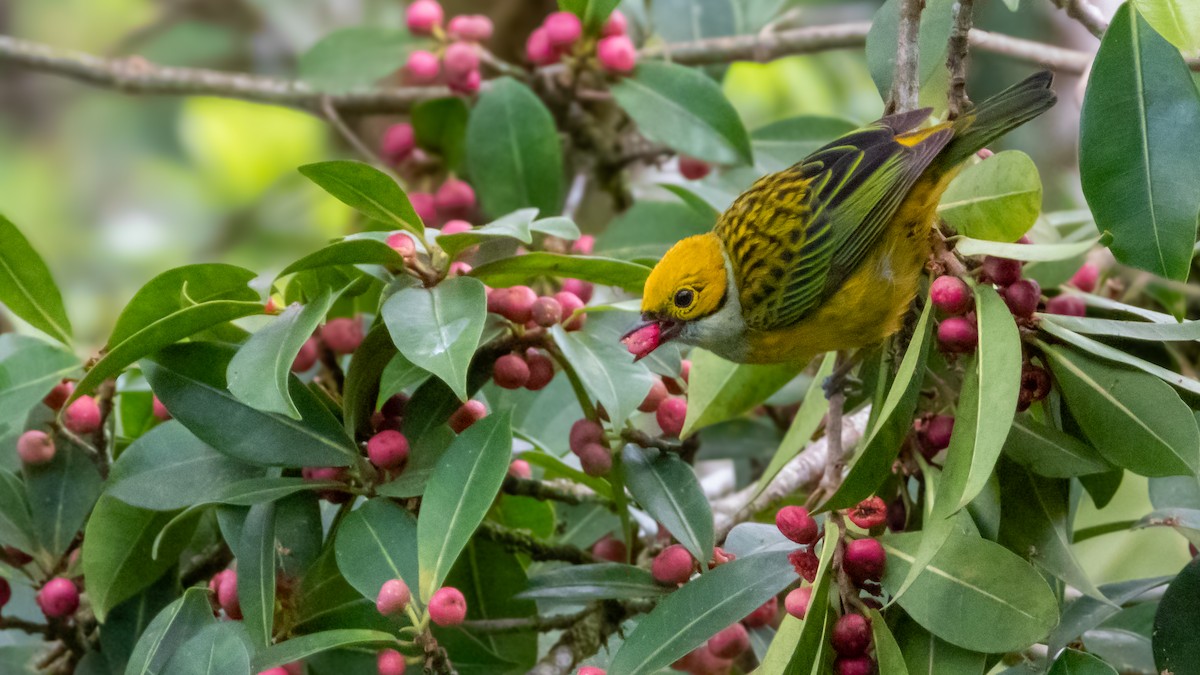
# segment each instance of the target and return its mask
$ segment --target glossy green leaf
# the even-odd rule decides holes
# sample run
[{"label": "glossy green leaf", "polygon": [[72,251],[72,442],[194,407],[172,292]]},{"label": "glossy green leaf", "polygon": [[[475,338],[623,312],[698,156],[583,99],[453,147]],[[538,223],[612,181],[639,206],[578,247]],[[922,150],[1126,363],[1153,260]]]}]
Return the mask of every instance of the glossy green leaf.
[{"label": "glossy green leaf", "polygon": [[1131,630],[1127,628],[1102,628],[1087,632],[1083,637],[1083,647],[1090,653],[1097,655],[1120,672],[1143,673],[1150,673],[1158,671],[1154,665],[1153,649],[1149,635],[1149,630],[1142,632]]},{"label": "glossy green leaf", "polygon": [[556,325],[549,331],[566,359],[574,369],[591,399],[603,405],[612,420],[626,420],[644,399],[656,377],[641,363],[636,363],[618,339],[628,321],[616,313],[605,316],[591,317],[583,330],[569,332]]},{"label": "glossy green leaf", "polygon": [[1151,503],[1156,509],[1173,508],[1187,508],[1200,510],[1200,477],[1194,475],[1154,478],[1149,479],[1149,496]]},{"label": "glossy green leaf", "polygon": [[174,675],[225,675],[250,672],[250,651],[245,640],[243,625],[236,622],[223,622],[205,627],[181,645],[168,662],[166,671]]},{"label": "glossy green leaf", "polygon": [[1108,461],[1142,475],[1153,476],[1194,474],[1200,466],[1200,436],[1193,415],[1171,387],[1146,374],[1113,366],[1073,350],[1048,346],[1043,349],[1048,357],[1052,371],[1069,409],[1090,441]]},{"label": "glossy green leaf", "polygon": [[1048,319],[1042,314],[1040,325],[1043,331],[1079,348],[1087,353],[1134,368],[1157,378],[1180,389],[1196,394],[1200,394],[1200,381],[1173,371],[1072,331],[1061,326],[1052,318]]},{"label": "glossy green leaf", "polygon": [[272,641],[274,622],[276,586],[276,503],[268,502],[250,507],[243,526],[240,540],[235,550],[238,566],[237,593],[243,616],[243,622],[256,645],[269,646]]},{"label": "glossy green leaf", "polygon": [[537,214],[537,209],[529,208],[518,210],[503,216],[491,222],[466,232],[439,236],[436,243],[451,257],[469,247],[490,239],[515,239],[525,244],[530,244],[532,240],[531,226]]},{"label": "glossy green leaf", "polygon": [[420,563],[420,599],[425,602],[442,583],[453,564],[488,511],[504,480],[511,456],[511,439],[510,418],[507,412],[491,414],[473,425],[456,438],[438,464],[426,489],[417,526],[418,555]]},{"label": "glossy green leaf", "polygon": [[[882,98],[888,100],[895,68],[901,0],[888,0],[875,13],[867,36],[865,53],[870,74]],[[922,86],[931,81],[939,70],[944,70],[947,42],[952,24],[951,8],[954,0],[931,0],[926,3],[921,15],[918,44],[920,57],[919,62],[919,81]]]},{"label": "glossy green leaf", "polygon": [[398,269],[404,267],[404,261],[400,254],[383,241],[369,237],[343,239],[335,242],[290,264],[278,274],[277,278],[303,271],[343,265],[384,265]]},{"label": "glossy green leaf", "polygon": [[766,552],[734,560],[700,576],[662,599],[652,611],[643,617],[614,656],[609,668],[611,672],[632,675],[657,672],[703,643],[720,630],[741,619],[795,580],[795,574],[784,552]]},{"label": "glossy green leaf", "polygon": [[[829,601],[830,589],[833,582],[832,559],[837,547],[823,543],[819,558],[818,569],[812,585],[809,606],[805,619],[801,620],[788,614],[784,619],[774,640],[763,661],[762,668],[765,672],[794,673],[822,672],[816,665],[821,662],[823,645],[829,642],[828,634],[831,628]],[[837,531],[832,521],[826,519],[824,543],[837,542]]]},{"label": "glossy green leaf", "polygon": [[802,115],[778,121],[752,131],[750,135],[755,157],[759,164],[769,171],[779,171],[791,166],[832,140],[856,129],[858,125],[843,118],[814,115]]},{"label": "glossy green leaf", "polygon": [[542,277],[569,277],[604,285],[616,286],[631,292],[640,293],[651,268],[639,264],[610,258],[574,256],[544,252],[532,252],[524,255],[504,258],[480,265],[471,272],[471,276],[493,287],[505,287],[527,283]]},{"label": "glossy green leaf", "polygon": [[342,407],[346,434],[355,438],[372,436],[371,418],[380,395],[381,381],[386,368],[398,358],[401,359],[385,324],[377,323],[369,331],[353,355],[342,389]]},{"label": "glossy green leaf", "polygon": [[1011,314],[1004,302],[990,286],[980,285],[975,290],[979,332],[979,342],[974,356],[968,365],[956,413],[954,428],[934,511],[943,518],[964,507],[980,493],[991,474],[1010,430],[1017,403],[1020,386],[1022,355],[1021,339]]},{"label": "glossy green leaf", "polygon": [[622,452],[625,469],[626,484],[630,492],[645,511],[660,523],[703,564],[711,559],[714,543],[713,514],[708,501],[691,466],[674,454],[644,449],[634,445],[627,445]]},{"label": "glossy green leaf", "polygon": [[168,569],[178,564],[178,558],[191,538],[195,526],[171,528],[158,546],[157,557],[152,556],[152,549],[161,530],[175,517],[176,513],[151,511],[128,505],[116,498],[105,496],[99,500],[88,521],[84,539],[82,558],[90,604],[101,623],[113,607],[147,587]]},{"label": "glossy green leaf", "polygon": [[1188,0],[1133,0],[1133,5],[1141,17],[1160,35],[1189,56],[1195,56],[1200,49],[1200,7]]},{"label": "glossy green leaf", "polygon": [[1050,319],[1052,323],[1074,332],[1089,335],[1097,335],[1159,342],[1200,340],[1200,321],[1184,321],[1176,323],[1158,323],[1146,321],[1130,321],[1061,315],[1043,315],[1042,319]]},{"label": "glossy green leaf", "polygon": [[298,168],[302,174],[339,200],[366,216],[391,228],[407,230],[423,236],[424,227],[405,193],[392,177],[364,163],[346,160],[336,160],[305,165]]},{"label": "glossy green leaf", "polygon": [[72,336],[70,323],[66,313],[61,294],[46,264],[15,225],[5,217],[0,214],[0,302],[10,311],[53,338],[65,344],[69,344]]},{"label": "glossy green leaf", "polygon": [[1169,583],[1174,577],[1159,577],[1147,579],[1139,579],[1102,585],[1101,590],[1108,601],[1102,601],[1086,596],[1082,596],[1065,605],[1059,624],[1051,635],[1047,643],[1052,653],[1060,651],[1065,645],[1075,641],[1078,637],[1100,625],[1120,612],[1122,606],[1133,602],[1154,589]]},{"label": "glossy green leaf", "polygon": [[205,499],[202,503],[208,502],[240,506],[249,506],[278,500],[301,492],[344,489],[346,484],[338,481],[318,481],[295,477],[260,477],[241,480],[226,485],[215,494]]},{"label": "glossy green leaf", "polygon": [[136,334],[162,319],[194,305],[220,300],[254,302],[259,299],[259,294],[247,285],[258,275],[254,272],[237,266],[213,263],[189,265],[171,269],[158,275],[139,289],[120,314],[108,340],[110,348],[128,340]]},{"label": "glossy green leaf", "polygon": [[643,568],[619,563],[599,563],[595,564],[565,566],[536,574],[529,578],[527,589],[520,593],[519,597],[540,601],[553,600],[572,602],[611,599],[635,599],[659,596],[673,590],[656,582],[650,572]]},{"label": "glossy green leaf", "polygon": [[125,671],[125,675],[147,675],[166,674],[165,666],[170,658],[182,644],[206,627],[217,623],[212,611],[207,588],[190,588],[178,599],[161,611],[151,622],[136,644]]},{"label": "glossy green leaf", "polygon": [[943,194],[936,212],[959,233],[974,238],[1004,242],[1014,242],[1027,232],[1034,223],[1041,211],[1042,183],[1036,166],[1028,155],[1019,151],[1003,151],[986,160],[969,166],[956,176]]},{"label": "glossy green leaf", "polygon": [[1072,649],[1063,652],[1055,661],[1049,671],[1049,675],[1117,675],[1117,671],[1112,667],[1094,655]]},{"label": "glossy green leaf", "polygon": [[461,97],[446,97],[421,101],[412,108],[411,117],[416,143],[423,149],[441,155],[448,165],[456,171],[461,170],[466,158],[466,132],[469,114],[468,107]]},{"label": "glossy green leaf", "polygon": [[491,81],[491,87],[480,96],[471,113],[467,128],[467,169],[483,210],[494,216],[532,207],[547,215],[559,213],[564,195],[564,173],[561,143],[553,117],[542,102],[528,87],[513,79],[506,77]]},{"label": "glossy green leaf", "polygon": [[923,628],[910,618],[903,617],[896,627],[896,638],[904,656],[909,675],[983,675],[986,671],[987,655],[966,650],[941,640]]},{"label": "glossy green leaf", "polygon": [[301,415],[300,420],[258,410],[241,403],[226,389],[225,370],[234,353],[231,348],[211,343],[196,342],[171,346],[143,363],[141,368],[157,395],[187,429],[215,450],[229,456],[256,464],[291,466],[347,466],[358,454],[358,450],[344,432],[339,422],[313,392],[292,378],[290,395]]},{"label": "glossy green leaf", "polygon": [[836,352],[829,352],[824,357],[805,394],[803,401],[785,435],[772,457],[767,467],[757,481],[757,489],[750,503],[759,496],[784,467],[804,449],[820,425],[829,408],[829,403],[822,389],[824,381],[832,372],[836,358]]},{"label": "glossy green leaf", "polygon": [[705,350],[696,349],[691,352],[692,370],[689,378],[687,415],[681,436],[685,438],[702,428],[742,415],[765,401],[799,373],[806,364],[796,363],[762,365],[733,363]]},{"label": "glossy green leaf", "polygon": [[1022,414],[1015,417],[1003,449],[1005,455],[1039,475],[1054,478],[1067,478],[1110,471],[1114,468],[1089,444],[1067,433],[1039,422],[1028,414]]},{"label": "glossy green leaf", "polygon": [[13,333],[0,334],[0,435],[7,429],[18,430],[23,429],[29,412],[66,376],[74,374],[79,368],[79,360],[71,353],[57,346],[38,339]]},{"label": "glossy green leaf", "polygon": [[25,485],[34,527],[41,547],[54,558],[63,554],[84,524],[103,487],[103,482],[95,465],[86,452],[58,435],[55,439],[57,451],[52,461],[42,465],[25,465],[24,470]]},{"label": "glossy green leaf", "polygon": [[110,673],[124,673],[138,640],[147,629],[157,614],[181,596],[182,590],[175,575],[163,574],[158,580],[136,595],[113,608],[108,614],[100,638],[100,650],[104,656]]},{"label": "glossy green leaf", "polygon": [[1155,615],[1152,642],[1156,667],[1163,672],[1185,672],[1200,662],[1200,645],[1195,638],[1196,631],[1200,629],[1200,605],[1195,600],[1200,594],[1200,561],[1192,560],[1169,585],[1163,595]]},{"label": "glossy green leaf", "polygon": [[19,477],[5,470],[0,470],[0,541],[24,551],[33,551],[36,539],[32,518],[24,484]]},{"label": "glossy green leaf", "polygon": [[600,28],[615,8],[620,4],[620,0],[559,0],[558,5],[560,9],[574,13],[581,18],[586,26],[593,28]]},{"label": "glossy green leaf", "polygon": [[566,478],[587,486],[601,496],[611,499],[612,489],[608,481],[602,478],[592,477],[577,469],[571,467],[555,456],[544,452],[533,452],[523,453],[521,457],[532,465],[543,469],[545,478],[549,479],[558,478]]},{"label": "glossy green leaf", "polygon": [[486,316],[486,297],[483,283],[468,277],[446,279],[432,288],[407,287],[394,293],[383,305],[381,314],[397,348],[404,357],[426,369],[450,386],[461,400],[468,398],[467,371],[482,334]]},{"label": "glossy green leaf", "polygon": [[736,111],[723,94],[720,87],[709,76],[698,70],[664,62],[641,61],[632,77],[622,79],[611,88],[614,98],[637,125],[642,134],[651,140],[662,143],[682,153],[717,164],[753,164],[753,154],[750,139]]},{"label": "glossy green leaf", "polygon": [[374,652],[383,647],[395,647],[396,637],[390,633],[375,630],[353,629],[335,629],[294,637],[270,646],[254,655],[252,661],[252,671],[257,672],[303,659],[322,652],[334,649],[360,646],[365,647],[372,647]]},{"label": "glossy green leaf", "polygon": [[552,216],[535,220],[530,226],[532,231],[573,241],[579,239],[581,235],[579,228],[572,219],[564,216]]},{"label": "glossy green leaf", "polygon": [[413,42],[413,36],[407,31],[373,26],[356,26],[337,30],[325,36],[300,56],[297,63],[299,78],[321,92],[331,94],[341,94],[366,87],[395,72],[404,62]]},{"label": "glossy green leaf", "polygon": [[1182,187],[1200,183],[1200,134],[1179,134],[1179,130],[1200,126],[1200,95],[1178,50],[1155,31],[1128,2],[1116,12],[1104,36],[1091,71],[1081,113],[1080,138],[1080,169],[1083,191],[1100,230],[1112,232],[1111,250],[1120,262],[1181,282],[1188,276],[1200,209],[1200,193]]},{"label": "glossy green leaf", "polygon": [[411,588],[419,580],[417,550],[417,522],[412,513],[385,499],[371,499],[346,517],[337,531],[335,546],[338,567],[348,582],[367,598],[374,601],[384,583],[392,579],[403,579]]},{"label": "glossy green leaf", "polygon": [[[1022,649],[1046,637],[1058,621],[1057,602],[1048,585],[1029,564],[998,544],[953,531],[928,566],[920,572],[910,589],[897,601],[904,610],[931,633],[950,643],[966,649],[985,652],[1001,652]],[[919,545],[920,533],[886,535],[882,541],[889,560],[882,585],[892,593],[907,575]]]},{"label": "glossy green leaf", "polygon": [[875,658],[880,675],[908,675],[909,672],[904,660],[904,654],[883,617],[878,610],[870,609],[869,614]]},{"label": "glossy green leaf", "polygon": [[984,240],[961,236],[952,238],[956,251],[965,256],[989,255],[1032,262],[1048,262],[1073,259],[1085,254],[1101,242],[1102,238],[1098,236],[1080,242],[1045,244],[1023,244]]},{"label": "glossy green leaf", "polygon": [[[665,201],[640,200],[619,215],[597,236],[596,251],[599,255],[634,261],[661,257],[673,244],[686,237],[709,232],[715,225],[717,213],[700,210],[694,205]],[[640,295],[645,276],[634,289],[626,289]],[[701,184],[694,182],[688,186],[695,193]]]},{"label": "glossy green leaf", "polygon": [[918,402],[932,335],[931,304],[927,302],[881,408],[876,414],[874,423],[863,441],[849,472],[836,493],[823,508],[836,509],[850,507],[874,493],[891,472],[891,468],[900,449],[904,437],[910,433],[914,414]]}]

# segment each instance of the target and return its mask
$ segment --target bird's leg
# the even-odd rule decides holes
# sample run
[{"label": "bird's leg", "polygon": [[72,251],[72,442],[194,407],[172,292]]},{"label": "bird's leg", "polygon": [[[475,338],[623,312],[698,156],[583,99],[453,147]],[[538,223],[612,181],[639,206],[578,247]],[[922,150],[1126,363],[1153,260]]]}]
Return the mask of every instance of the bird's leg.
[{"label": "bird's leg", "polygon": [[843,351],[839,351],[833,372],[824,380],[822,387],[826,398],[832,402],[835,392],[844,394],[845,386],[851,379],[848,374],[861,363],[866,350],[860,349],[849,356]]}]

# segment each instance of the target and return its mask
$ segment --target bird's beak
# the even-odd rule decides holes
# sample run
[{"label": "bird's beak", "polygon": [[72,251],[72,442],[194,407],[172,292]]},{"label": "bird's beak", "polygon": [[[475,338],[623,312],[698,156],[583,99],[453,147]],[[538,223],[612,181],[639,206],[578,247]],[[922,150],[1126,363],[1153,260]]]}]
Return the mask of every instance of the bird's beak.
[{"label": "bird's beak", "polygon": [[635,362],[647,356],[660,346],[679,335],[683,329],[684,323],[668,319],[656,319],[647,314],[643,316],[643,322],[634,327],[622,337],[621,341],[634,356]]}]

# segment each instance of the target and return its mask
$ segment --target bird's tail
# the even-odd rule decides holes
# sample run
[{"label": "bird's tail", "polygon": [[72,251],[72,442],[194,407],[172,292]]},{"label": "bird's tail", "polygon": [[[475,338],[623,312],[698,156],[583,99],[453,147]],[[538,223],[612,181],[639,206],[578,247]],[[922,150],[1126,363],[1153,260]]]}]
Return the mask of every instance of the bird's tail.
[{"label": "bird's tail", "polygon": [[1049,89],[1054,75],[1049,71],[1040,71],[966,111],[952,123],[954,137],[938,157],[938,163],[947,168],[956,166],[987,145],[1008,132],[1043,113],[1054,105],[1057,99],[1055,93]]}]

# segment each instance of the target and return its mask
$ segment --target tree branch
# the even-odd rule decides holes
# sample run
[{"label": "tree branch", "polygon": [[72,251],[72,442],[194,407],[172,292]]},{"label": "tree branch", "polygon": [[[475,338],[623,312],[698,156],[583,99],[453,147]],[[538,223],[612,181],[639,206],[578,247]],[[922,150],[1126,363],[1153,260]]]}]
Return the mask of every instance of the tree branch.
[{"label": "tree branch", "polygon": [[586,504],[596,504],[612,509],[612,502],[598,495],[585,486],[569,481],[543,481],[517,478],[512,476],[507,476],[502,486],[503,491],[509,495],[530,497],[541,500],[551,500],[573,505]]},{"label": "tree branch", "polygon": [[462,629],[479,633],[496,634],[527,632],[546,632],[567,629],[596,611],[598,607],[594,605],[576,613],[562,615],[467,621],[461,625]]},{"label": "tree branch", "polygon": [[953,26],[948,42],[948,53],[946,65],[949,74],[948,115],[951,120],[958,117],[968,100],[966,92],[966,65],[969,43],[969,36],[973,19],[973,0],[956,0],[952,7],[952,16]]},{"label": "tree branch", "polygon": [[1097,38],[1102,37],[1108,27],[1108,23],[1101,11],[1087,0],[1052,0],[1058,8],[1065,11],[1068,16],[1081,24]]},{"label": "tree branch", "polygon": [[596,558],[586,551],[574,546],[563,544],[551,544],[532,536],[528,532],[511,529],[485,520],[478,530],[478,534],[509,549],[529,554],[532,559],[538,561],[563,561],[575,564],[588,564],[597,562]]},{"label": "tree branch", "polygon": [[920,84],[919,69],[919,36],[921,12],[924,8],[924,0],[902,0],[900,7],[896,55],[892,84],[887,107],[888,113],[902,113],[917,109]]}]

